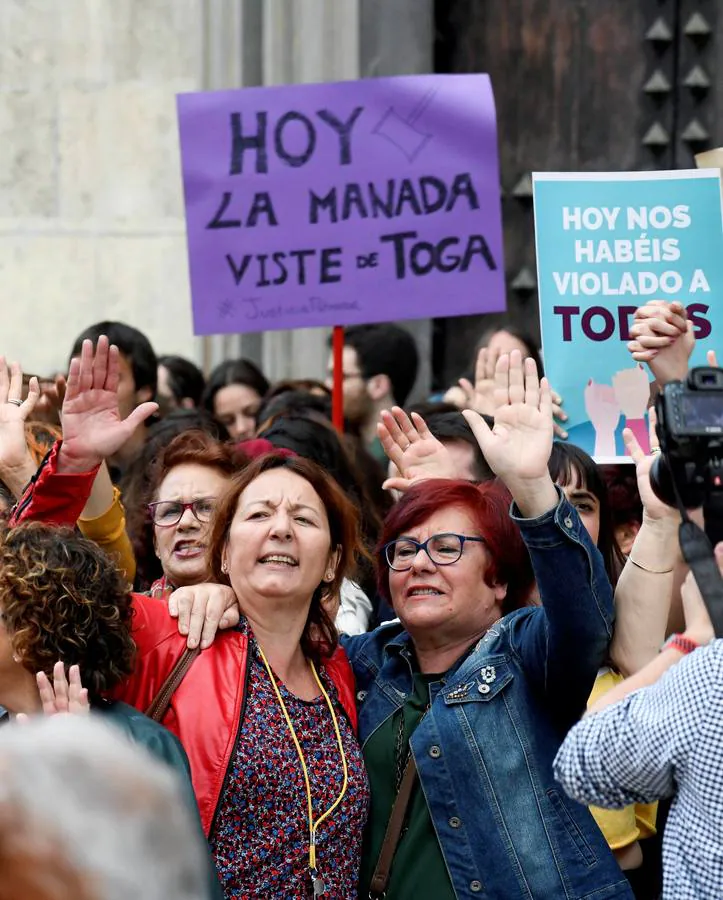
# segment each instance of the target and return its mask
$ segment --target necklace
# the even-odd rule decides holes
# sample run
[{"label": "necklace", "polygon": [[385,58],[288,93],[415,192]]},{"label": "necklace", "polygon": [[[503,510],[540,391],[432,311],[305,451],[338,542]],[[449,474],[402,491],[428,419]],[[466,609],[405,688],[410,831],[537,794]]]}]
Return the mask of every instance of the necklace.
[{"label": "necklace", "polygon": [[339,725],[331,700],[320,679],[313,662],[309,659],[309,665],[330,712],[341,757],[344,777],[340,794],[327,810],[314,821],[310,781],[306,761],[288,711],[270,666],[260,645],[256,642],[257,649],[268,674],[280,707],[285,719],[300,761],[304,778],[307,798],[307,814],[309,830],[309,869],[314,897],[322,897],[325,890],[325,884],[316,867],[316,839],[317,831],[322,822],[329,817],[342,801],[348,787],[348,768]]}]

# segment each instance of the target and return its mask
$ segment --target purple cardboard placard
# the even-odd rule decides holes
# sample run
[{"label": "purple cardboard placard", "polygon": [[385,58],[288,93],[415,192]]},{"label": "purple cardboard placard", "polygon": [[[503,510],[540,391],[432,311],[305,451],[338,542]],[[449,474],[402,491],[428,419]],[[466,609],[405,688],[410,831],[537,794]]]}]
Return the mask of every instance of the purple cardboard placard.
[{"label": "purple cardboard placard", "polygon": [[488,75],[421,75],[325,84],[258,88],[178,95],[178,106],[195,334],[229,333],[470,314],[505,310],[505,294],[495,108]]}]

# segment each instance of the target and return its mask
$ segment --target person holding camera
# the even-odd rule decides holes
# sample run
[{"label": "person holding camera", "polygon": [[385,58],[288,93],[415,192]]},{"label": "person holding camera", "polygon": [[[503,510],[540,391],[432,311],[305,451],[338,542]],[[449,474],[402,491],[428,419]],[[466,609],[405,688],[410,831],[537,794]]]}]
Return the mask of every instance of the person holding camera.
[{"label": "person holding camera", "polygon": [[[686,630],[667,639],[660,653],[592,706],[587,717],[570,732],[555,761],[554,772],[568,794],[577,800],[610,808],[667,798],[673,800],[663,840],[664,898],[719,898],[723,881],[723,830],[720,826],[723,797],[718,747],[723,733],[721,675],[723,664],[723,641],[718,640],[694,573],[687,571],[680,558],[673,568],[685,576],[680,589]],[[648,363],[661,389],[673,382],[688,382],[688,390],[710,395],[704,375],[716,376],[711,370],[699,370],[688,377],[688,361],[696,341],[682,305],[655,300],[636,311],[629,348],[635,360]],[[681,476],[688,471],[666,453],[653,481],[656,493],[675,506],[710,505],[710,490],[701,490],[702,481]],[[708,599],[720,593],[720,575],[723,571],[723,542],[715,549],[715,563],[693,565]],[[680,535],[689,547],[686,558],[704,555],[706,539],[689,521]],[[641,584],[640,613],[660,605],[661,594],[654,582],[665,574],[662,570],[648,585]],[[687,414],[667,423],[674,398],[665,396],[662,429],[671,444],[670,429],[690,424]],[[716,367],[715,353],[708,352],[708,365]],[[674,480],[676,490],[659,482]]]},{"label": "person holding camera", "polygon": [[[673,798],[663,840],[663,900],[694,898],[719,900],[723,886],[723,754],[719,751],[723,740],[723,640],[715,639],[712,624],[692,572],[688,574],[681,589],[686,626],[683,634],[671,636],[655,660],[602,697],[582,721],[569,732],[554,761],[553,772],[569,796],[581,802],[615,809],[633,803]],[[719,570],[723,573],[723,542],[714,549]]]}]

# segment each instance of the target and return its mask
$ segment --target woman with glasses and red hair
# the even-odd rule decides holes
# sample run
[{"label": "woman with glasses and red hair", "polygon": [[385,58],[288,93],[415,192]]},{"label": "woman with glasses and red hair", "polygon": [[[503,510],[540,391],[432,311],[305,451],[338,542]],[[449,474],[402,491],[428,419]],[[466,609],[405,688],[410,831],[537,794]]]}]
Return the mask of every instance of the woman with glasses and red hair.
[{"label": "woman with glasses and red hair", "polygon": [[[588,810],[566,798],[553,779],[552,762],[566,731],[582,714],[612,634],[612,592],[602,558],[573,507],[547,473],[553,434],[552,400],[546,380],[539,383],[534,362],[516,352],[498,361],[497,388],[504,386],[505,403],[497,410],[493,431],[476,412],[464,413],[498,482],[480,484],[427,477],[429,456],[420,444],[409,454],[410,443],[431,438],[419,418],[412,424],[401,410],[383,414],[382,444],[415,458],[415,465],[397,466],[410,476],[406,492],[387,517],[377,555],[379,589],[399,618],[367,635],[341,638],[356,677],[360,738],[371,786],[371,807],[362,860],[359,896],[448,899],[479,896],[517,900],[584,897],[631,898],[630,888]],[[541,603],[529,603],[535,581]]]}]

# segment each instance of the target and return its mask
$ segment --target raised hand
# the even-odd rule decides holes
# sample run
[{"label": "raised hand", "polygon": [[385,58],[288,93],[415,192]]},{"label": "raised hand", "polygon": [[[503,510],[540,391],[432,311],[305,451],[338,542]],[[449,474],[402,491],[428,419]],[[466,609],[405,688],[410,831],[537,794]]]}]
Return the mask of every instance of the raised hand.
[{"label": "raised hand", "polygon": [[383,448],[387,456],[399,472],[399,476],[388,478],[383,485],[384,489],[404,492],[413,484],[424,479],[437,478],[455,478],[459,477],[450,454],[444,445],[432,435],[422,417],[415,413],[409,417],[400,407],[393,407],[391,411],[383,410],[376,429]]},{"label": "raised hand", "polygon": [[687,318],[685,309],[681,303],[656,300],[650,302],[636,311],[633,325],[630,330],[631,340],[628,344],[628,349],[636,362],[644,362],[648,364],[656,379],[661,386],[671,381],[685,379],[688,369],[688,362],[695,344],[692,324]]},{"label": "raised hand", "polygon": [[646,519],[651,521],[670,520],[679,520],[680,516],[677,510],[662,502],[653,491],[650,481],[650,472],[659,448],[659,443],[656,432],[657,419],[655,410],[652,406],[649,411],[649,438],[651,453],[646,455],[631,429],[625,428],[623,432],[623,438],[628,454],[634,461],[636,468],[636,475],[638,488]]},{"label": "raised hand", "polygon": [[142,403],[125,419],[121,419],[118,404],[119,366],[119,352],[117,347],[110,346],[106,336],[98,338],[95,354],[90,339],[83,342],[80,358],[74,358],[71,362],[62,410],[63,440],[59,462],[59,471],[78,472],[90,471],[121,448],[144,421],[159,408],[155,402]]},{"label": "raised hand", "polygon": [[491,349],[484,347],[478,351],[475,368],[475,379],[474,386],[467,378],[460,378],[458,383],[465,396],[464,408],[470,409],[480,414],[493,415],[495,406],[494,394],[495,390],[495,368],[500,355],[499,349]]},{"label": "raised hand", "polygon": [[4,357],[0,357],[0,476],[14,492],[15,482],[18,482],[21,490],[35,471],[36,467],[28,451],[25,435],[25,422],[32,413],[40,395],[38,379],[34,376],[30,379],[27,398],[22,402],[22,370],[19,364],[15,362],[8,367]]},{"label": "raised hand", "polygon": [[558,421],[565,422],[569,419],[567,415],[562,409],[563,398],[553,390],[551,390],[553,422],[553,428],[556,436],[563,440],[568,439],[568,433]]},{"label": "raised hand", "polygon": [[90,711],[87,689],[82,686],[79,668],[76,664],[70,667],[69,678],[66,678],[64,663],[60,661],[54,665],[52,684],[44,672],[37,672],[37,682],[44,714],[49,715],[64,713],[80,715],[87,715]]},{"label": "raised hand", "polygon": [[[460,378],[458,383],[464,399],[461,405],[461,409],[470,409],[481,414],[494,415],[495,405],[495,371],[497,362],[500,356],[500,349],[482,347],[479,351],[476,362],[474,386],[467,378]],[[556,392],[552,391],[552,404],[553,418],[563,422],[567,421],[568,417],[562,409],[562,399]],[[555,434],[562,439],[567,439],[568,435],[561,424],[554,420],[553,425]]]},{"label": "raised hand", "polygon": [[557,504],[557,493],[547,468],[553,440],[552,397],[549,384],[545,378],[539,380],[534,360],[528,358],[523,362],[519,351],[515,350],[509,355],[503,354],[496,364],[494,426],[491,430],[480,415],[470,410],[463,413],[474,434],[490,467],[506,483],[524,516],[539,516]]}]

